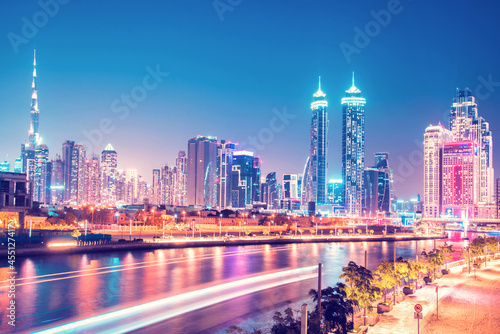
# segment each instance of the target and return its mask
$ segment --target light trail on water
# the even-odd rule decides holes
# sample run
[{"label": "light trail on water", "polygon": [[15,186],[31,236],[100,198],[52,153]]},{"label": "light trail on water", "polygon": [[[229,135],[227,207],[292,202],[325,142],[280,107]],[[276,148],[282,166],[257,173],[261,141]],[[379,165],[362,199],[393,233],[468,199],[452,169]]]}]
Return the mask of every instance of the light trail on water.
[{"label": "light trail on water", "polygon": [[42,329],[35,333],[45,334],[54,333],[73,333],[77,332],[117,334],[129,332],[135,330],[193,311],[218,303],[252,293],[299,281],[310,279],[317,277],[317,266],[311,266],[302,268],[282,271],[243,279],[177,295],[151,302],[96,316],[47,329]]}]

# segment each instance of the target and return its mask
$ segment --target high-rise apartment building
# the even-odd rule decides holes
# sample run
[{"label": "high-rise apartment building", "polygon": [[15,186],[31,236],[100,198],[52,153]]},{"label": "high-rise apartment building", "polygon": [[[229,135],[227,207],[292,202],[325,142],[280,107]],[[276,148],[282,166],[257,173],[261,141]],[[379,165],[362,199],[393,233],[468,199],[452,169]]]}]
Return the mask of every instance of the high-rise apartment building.
[{"label": "high-rise apartment building", "polygon": [[362,211],[364,191],[364,169],[365,165],[364,161],[365,153],[365,109],[366,99],[362,97],[361,92],[354,84],[354,74],[351,88],[346,91],[346,97],[342,98],[343,113],[342,118],[342,167],[343,203],[346,213],[352,215],[361,215]]},{"label": "high-rise apartment building", "polygon": [[156,205],[164,204],[160,201],[161,199],[161,178],[160,169],[153,169],[152,188],[152,193],[151,204]]},{"label": "high-rise apartment building", "polygon": [[475,212],[474,207],[479,202],[480,194],[480,149],[478,144],[474,141],[461,141],[459,142],[444,143],[442,151],[442,156],[443,166],[442,171],[443,205],[442,212],[457,217],[461,217],[464,211],[468,211],[468,217],[473,217]]},{"label": "high-rise apartment building", "polygon": [[35,145],[35,167],[33,185],[34,183],[34,189],[33,200],[40,203],[48,203],[50,196],[49,192],[50,188],[50,166],[46,166],[49,162],[49,149],[45,144]]},{"label": "high-rise apartment building", "polygon": [[222,140],[218,145],[217,168],[217,190],[218,208],[224,209],[232,206],[231,200],[232,182],[233,153],[236,149],[236,144]]},{"label": "high-rise apartment building", "polygon": [[88,205],[95,205],[100,203],[101,183],[100,177],[101,175],[100,162],[99,156],[93,155],[92,157],[85,160],[85,169],[84,174],[85,178],[84,185],[84,203]]},{"label": "high-rise apartment building", "polygon": [[105,148],[101,153],[101,160],[100,164],[101,168],[101,196],[100,200],[101,204],[106,205],[114,205],[118,201],[117,196],[117,177],[118,155],[116,151],[110,143]]},{"label": "high-rise apartment building", "polygon": [[70,182],[70,203],[79,205],[84,203],[85,193],[85,170],[86,152],[84,146],[81,144],[77,144],[75,143],[72,150],[71,159]]},{"label": "high-rise apartment building", "polygon": [[64,166],[63,161],[60,155],[56,155],[55,159],[53,159],[51,163],[52,165],[51,175],[50,194],[51,199],[50,202],[52,204],[62,204],[64,200]]},{"label": "high-rise apartment building", "polygon": [[187,169],[187,159],[185,151],[180,150],[176,159],[175,175],[174,190],[174,197],[173,204],[176,206],[187,206],[187,176],[188,178]]},{"label": "high-rise apartment building", "polygon": [[442,207],[443,186],[442,183],[442,149],[445,143],[452,141],[453,134],[443,126],[440,124],[436,126],[431,125],[426,128],[424,136],[424,216],[430,218],[436,218],[440,216]]}]

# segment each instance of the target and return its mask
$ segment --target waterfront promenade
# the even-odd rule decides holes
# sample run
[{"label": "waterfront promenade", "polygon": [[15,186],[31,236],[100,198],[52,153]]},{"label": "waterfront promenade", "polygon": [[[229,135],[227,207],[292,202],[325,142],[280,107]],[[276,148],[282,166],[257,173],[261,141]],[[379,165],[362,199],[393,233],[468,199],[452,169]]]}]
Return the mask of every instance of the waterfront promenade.
[{"label": "waterfront promenade", "polygon": [[[368,330],[370,334],[390,333],[395,334],[410,334],[417,333],[417,319],[414,319],[414,307],[417,303],[423,306],[423,318],[420,322],[420,333],[430,333],[435,334],[454,333],[500,333],[500,259],[487,262],[486,269],[482,263],[480,268],[470,274],[462,272],[463,265],[452,268],[449,274],[419,290],[414,294],[406,297],[405,301],[396,305],[392,311],[381,315],[379,323]],[[438,287],[439,301],[439,309],[437,309],[436,287]]]}]

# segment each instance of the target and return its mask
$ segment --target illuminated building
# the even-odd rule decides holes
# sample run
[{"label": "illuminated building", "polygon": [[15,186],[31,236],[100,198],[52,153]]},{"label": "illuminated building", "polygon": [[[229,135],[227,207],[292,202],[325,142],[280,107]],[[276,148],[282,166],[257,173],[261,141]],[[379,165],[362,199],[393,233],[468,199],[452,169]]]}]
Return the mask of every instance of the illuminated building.
[{"label": "illuminated building", "polygon": [[85,169],[86,153],[83,145],[74,143],[71,156],[70,183],[70,203],[79,205],[84,203],[85,191]]},{"label": "illuminated building", "polygon": [[461,217],[463,211],[467,210],[470,218],[474,216],[474,207],[479,201],[480,191],[479,182],[480,152],[479,145],[473,141],[462,141],[458,142],[444,143],[442,150],[442,158],[443,164],[442,171],[443,205],[442,212],[457,217]]},{"label": "illuminated building", "polygon": [[175,181],[174,181],[176,173],[176,167],[172,168],[166,165],[161,169],[160,182],[160,186],[161,190],[160,193],[161,195],[160,200],[160,204],[167,205],[173,205],[174,199],[174,191],[175,193],[174,185]]},{"label": "illuminated building", "polygon": [[265,182],[262,183],[261,190],[262,198],[262,202],[266,203],[268,209],[279,209],[280,191],[279,187],[277,183],[276,173],[271,171],[266,177]]},{"label": "illuminated building", "polygon": [[161,196],[161,186],[160,169],[153,169],[152,190],[152,200],[151,204],[157,205],[162,204],[160,200]]},{"label": "illuminated building", "polygon": [[365,151],[365,108],[366,100],[361,96],[361,92],[354,84],[354,75],[353,73],[352,85],[350,89],[346,91],[346,97],[342,98],[343,113],[342,118],[342,157],[343,203],[346,213],[352,215],[361,215],[362,213],[364,190],[363,182],[364,170],[365,165],[364,161]]},{"label": "illuminated building", "polygon": [[69,202],[71,195],[71,179],[72,159],[73,149],[76,142],[67,140],[62,144],[62,155],[63,163],[64,171],[63,169],[64,181],[64,195],[63,202]]},{"label": "illuminated building", "polygon": [[32,198],[33,190],[31,181],[27,180],[26,174],[5,172],[0,172],[0,212],[17,212],[19,215],[19,234],[24,234],[25,218],[25,211],[32,208]]},{"label": "illuminated building", "polygon": [[453,134],[453,141],[476,141],[479,145],[480,169],[479,173],[480,181],[480,194],[479,201],[487,203],[493,203],[494,195],[494,177],[492,149],[492,135],[489,129],[489,123],[485,121],[482,117],[478,116],[478,108],[474,97],[469,89],[465,88],[464,90],[457,89],[457,94],[453,101],[450,113],[450,129]]},{"label": "illuminated building", "polygon": [[253,179],[254,153],[246,151],[233,151],[232,174],[232,180],[231,203],[233,208],[244,208],[248,205],[252,205],[253,203],[252,199]]},{"label": "illuminated building", "polygon": [[175,177],[174,192],[174,199],[173,204],[176,206],[187,206],[187,159],[185,151],[180,150],[176,159]]},{"label": "illuminated building", "polygon": [[100,167],[99,156],[93,156],[89,159],[85,159],[85,165],[84,178],[85,176],[84,185],[84,203],[88,205],[95,205],[100,203],[101,183],[100,177],[101,175],[101,171]]},{"label": "illuminated building", "polygon": [[0,162],[0,172],[10,172],[10,163],[7,161],[3,161],[5,162]]},{"label": "illuminated building", "polygon": [[189,139],[188,144],[187,174],[188,178],[187,183],[187,205],[216,207],[217,203],[217,191],[216,187],[217,165],[217,137],[198,136],[193,138]]},{"label": "illuminated building", "polygon": [[364,186],[365,190],[364,197],[365,204],[364,205],[366,215],[372,217],[376,217],[379,212],[390,213],[392,208],[393,194],[393,172],[391,168],[389,168],[388,153],[383,152],[374,154],[375,165],[373,167],[365,168],[364,177]]},{"label": "illuminated building", "polygon": [[442,194],[443,190],[442,179],[442,150],[444,143],[452,141],[452,133],[440,124],[436,126],[431,125],[426,128],[424,136],[424,217],[429,218],[436,218],[440,216],[442,207]]},{"label": "illuminated building", "polygon": [[62,159],[60,155],[56,155],[55,159],[52,160],[51,165],[52,163],[51,177],[50,190],[51,204],[62,204],[64,196],[64,168]]},{"label": "illuminated building", "polygon": [[223,140],[222,139],[218,145],[217,166],[217,190],[218,206],[221,210],[232,206],[231,203],[232,179],[233,153],[236,148],[236,144]]},{"label": "illuminated building", "polygon": [[28,180],[34,181],[36,165],[36,154],[35,150],[37,145],[40,143],[39,130],[39,115],[36,80],[36,51],[34,51],[33,73],[32,86],[32,92],[30,114],[30,125],[28,135],[28,142],[21,145],[22,172],[26,174]]},{"label": "illuminated building", "polygon": [[260,182],[261,168],[261,164],[260,157],[256,156],[258,157],[254,157],[253,163],[252,188],[252,202],[260,202],[261,198],[260,193]]},{"label": "illuminated building", "polygon": [[21,173],[22,171],[22,159],[20,158],[16,158],[14,164],[14,173]]},{"label": "illuminated building", "polygon": [[50,170],[51,166],[46,164],[50,163],[49,162],[49,150],[47,146],[43,144],[36,146],[35,153],[35,166],[33,182],[34,186],[34,191],[33,200],[40,203],[44,203],[48,204],[50,200],[50,196],[49,192],[50,188]]},{"label": "illuminated building", "polygon": [[321,80],[318,91],[313,95],[314,100],[311,105],[312,113],[310,133],[310,145],[308,162],[306,164],[303,185],[303,189],[304,195],[302,199],[303,204],[310,202],[314,202],[318,204],[326,204],[327,200],[327,190],[326,177],[328,165],[327,163],[328,141],[328,129],[329,125],[327,108],[329,104],[325,98],[326,96],[321,89]]},{"label": "illuminated building", "polygon": [[116,204],[117,200],[117,187],[116,183],[117,175],[117,170],[118,162],[117,164],[118,157],[117,153],[111,144],[108,144],[105,148],[101,153],[101,182],[100,203],[104,205],[112,205]]},{"label": "illuminated building", "polygon": [[299,198],[298,191],[298,178],[297,174],[284,174],[283,177],[283,199],[297,199]]}]

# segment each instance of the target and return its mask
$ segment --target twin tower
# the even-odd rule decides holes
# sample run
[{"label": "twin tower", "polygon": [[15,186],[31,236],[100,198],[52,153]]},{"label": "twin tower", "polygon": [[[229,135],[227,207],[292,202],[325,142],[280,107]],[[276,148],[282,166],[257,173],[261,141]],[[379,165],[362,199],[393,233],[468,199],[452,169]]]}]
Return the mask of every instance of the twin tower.
[{"label": "twin tower", "polygon": [[[355,86],[353,73],[352,86],[346,91],[346,95],[341,101],[343,110],[342,119],[342,204],[346,214],[355,215],[362,215],[364,187],[363,183],[365,147],[365,108],[366,100],[361,95],[361,91]],[[317,205],[323,205],[328,203],[327,194],[327,175],[328,163],[327,159],[328,147],[328,131],[329,125],[326,95],[321,89],[321,77],[318,91],[313,95],[314,99],[311,105],[312,113],[310,133],[310,141],[309,156],[306,162],[303,175],[303,184],[301,192],[301,201],[303,205],[313,202]]]}]

